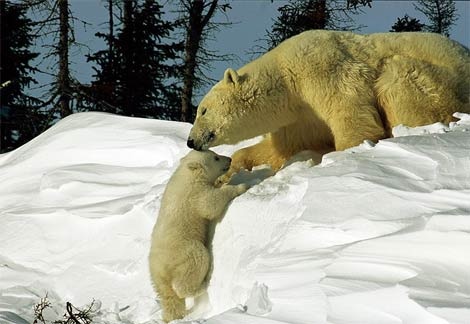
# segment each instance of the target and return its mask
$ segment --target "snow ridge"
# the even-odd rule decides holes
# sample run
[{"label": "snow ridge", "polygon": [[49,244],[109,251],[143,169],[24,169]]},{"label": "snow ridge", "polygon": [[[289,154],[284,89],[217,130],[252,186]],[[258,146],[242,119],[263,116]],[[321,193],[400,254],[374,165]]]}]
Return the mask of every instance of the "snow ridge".
[{"label": "snow ridge", "polygon": [[[470,311],[470,162],[470,114],[455,114],[459,121],[448,126],[437,124],[415,128],[401,126],[394,129],[395,138],[372,143],[368,142],[346,151],[329,153],[316,167],[311,161],[294,162],[273,176],[268,168],[241,173],[236,181],[246,181],[254,186],[232,202],[223,220],[216,225],[212,247],[214,262],[210,285],[206,294],[197,298],[192,313],[185,319],[186,323],[230,324],[239,323],[270,324],[293,323],[411,323],[469,323]],[[150,236],[165,185],[180,158],[188,152],[185,144],[190,124],[122,117],[100,113],[83,113],[70,116],[22,147],[0,157],[0,323],[32,323],[32,306],[47,294],[54,305],[48,316],[60,318],[67,300],[80,307],[98,299],[95,319],[97,323],[159,323],[159,307],[149,280],[147,256]],[[230,154],[246,142],[235,147],[223,146],[215,149],[222,154]]]}]

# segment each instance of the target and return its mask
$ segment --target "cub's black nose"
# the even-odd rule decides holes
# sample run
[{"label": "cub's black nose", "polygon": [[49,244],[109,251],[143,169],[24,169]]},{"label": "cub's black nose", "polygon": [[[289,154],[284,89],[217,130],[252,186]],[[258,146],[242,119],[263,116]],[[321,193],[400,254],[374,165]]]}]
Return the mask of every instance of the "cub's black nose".
[{"label": "cub's black nose", "polygon": [[187,146],[190,148],[194,148],[194,140],[190,138],[188,138],[187,142]]}]

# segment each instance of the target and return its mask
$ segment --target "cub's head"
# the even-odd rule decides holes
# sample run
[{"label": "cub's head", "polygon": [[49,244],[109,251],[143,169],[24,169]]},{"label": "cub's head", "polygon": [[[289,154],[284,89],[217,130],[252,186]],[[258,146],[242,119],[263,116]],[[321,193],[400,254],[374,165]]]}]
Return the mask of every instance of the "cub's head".
[{"label": "cub's head", "polygon": [[273,104],[278,105],[278,100],[281,92],[277,85],[272,83],[270,79],[259,80],[263,76],[251,74],[239,74],[231,69],[227,69],[224,74],[224,78],[215,85],[206,95],[199,104],[195,121],[188,138],[187,146],[196,150],[206,150],[211,147],[223,144],[234,144],[243,140],[267,133],[273,130]]},{"label": "cub's head", "polygon": [[191,172],[196,177],[212,183],[214,183],[216,179],[227,172],[230,166],[231,162],[231,158],[225,156],[219,155],[214,152],[209,150],[205,151],[195,151],[193,150],[181,160],[181,166],[185,168]]}]

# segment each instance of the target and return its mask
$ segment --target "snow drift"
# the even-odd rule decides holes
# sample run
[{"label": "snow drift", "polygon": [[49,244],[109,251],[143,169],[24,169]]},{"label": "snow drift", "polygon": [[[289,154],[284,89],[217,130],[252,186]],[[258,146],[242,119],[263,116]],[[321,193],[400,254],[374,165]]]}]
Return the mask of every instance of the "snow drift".
[{"label": "snow drift", "polygon": [[[294,162],[270,178],[268,169],[241,173],[236,180],[254,184],[250,190],[233,201],[224,218],[217,226],[213,240],[213,271],[207,295],[198,297],[193,311],[185,321],[205,319],[207,324],[356,323],[392,324],[399,323],[470,323],[470,115],[456,114],[460,121],[447,127],[441,124],[415,128],[396,127],[395,137],[375,144],[367,142],[349,150],[326,155],[320,165],[314,166],[309,161]],[[95,323],[159,323],[159,307],[150,284],[147,258],[151,230],[155,221],[164,187],[179,159],[187,153],[186,142],[190,124],[122,117],[99,113],[82,113],[68,117],[32,141],[11,153],[0,155],[0,323],[33,323],[33,305],[47,294],[53,305],[47,315],[54,319],[62,316],[66,300],[77,306],[89,304],[95,298]],[[220,154],[232,154],[234,147],[224,146],[215,149]]]}]

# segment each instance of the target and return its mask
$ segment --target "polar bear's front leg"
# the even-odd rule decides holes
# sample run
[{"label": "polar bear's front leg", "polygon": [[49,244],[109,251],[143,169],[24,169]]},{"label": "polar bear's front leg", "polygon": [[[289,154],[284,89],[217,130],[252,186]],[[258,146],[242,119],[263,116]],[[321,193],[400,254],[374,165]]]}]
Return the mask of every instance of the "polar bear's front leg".
[{"label": "polar bear's front leg", "polygon": [[274,171],[278,171],[290,157],[290,155],[283,154],[274,147],[271,139],[271,135],[269,135],[259,143],[236,151],[232,156],[232,162],[228,172],[218,179],[217,184],[228,183],[232,175],[243,169],[251,171],[253,167],[266,164],[270,166]]},{"label": "polar bear's front leg", "polygon": [[290,156],[281,152],[281,151],[275,148],[270,135],[259,143],[239,150],[233,154],[231,168],[237,171],[243,169],[252,170],[253,167],[265,164],[270,165],[273,170],[277,172],[280,169]]},{"label": "polar bear's front leg", "polygon": [[223,185],[219,188],[214,188],[208,192],[204,193],[204,198],[199,199],[198,210],[199,214],[203,217],[207,219],[212,220],[220,218],[224,212],[228,205],[231,200],[245,192],[249,187],[245,184],[241,184],[237,185]]}]

